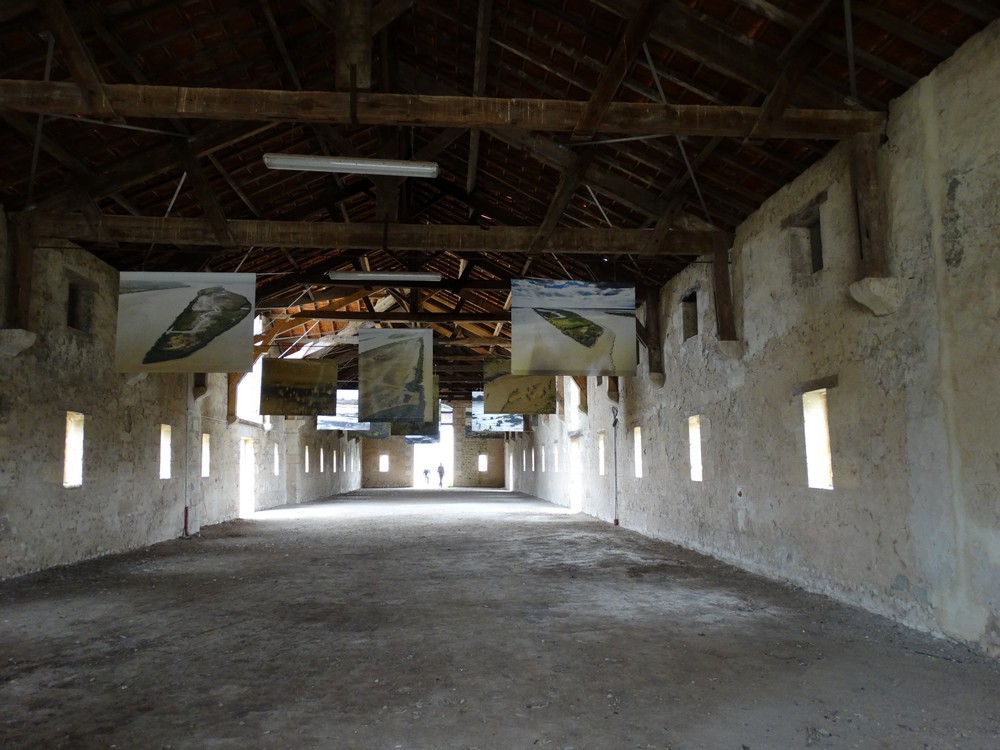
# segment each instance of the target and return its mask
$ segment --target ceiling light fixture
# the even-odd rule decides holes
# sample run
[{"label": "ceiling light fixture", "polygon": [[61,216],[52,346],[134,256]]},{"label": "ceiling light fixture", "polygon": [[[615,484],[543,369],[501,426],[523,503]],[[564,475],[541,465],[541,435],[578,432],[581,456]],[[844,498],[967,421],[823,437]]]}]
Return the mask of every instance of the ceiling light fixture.
[{"label": "ceiling light fixture", "polygon": [[337,173],[347,173],[386,176],[435,178],[439,173],[439,165],[435,162],[339,157],[266,153],[262,158],[269,169]]},{"label": "ceiling light fixture", "polygon": [[436,282],[441,280],[441,274],[433,272],[380,272],[328,271],[326,276],[334,281],[363,282]]}]

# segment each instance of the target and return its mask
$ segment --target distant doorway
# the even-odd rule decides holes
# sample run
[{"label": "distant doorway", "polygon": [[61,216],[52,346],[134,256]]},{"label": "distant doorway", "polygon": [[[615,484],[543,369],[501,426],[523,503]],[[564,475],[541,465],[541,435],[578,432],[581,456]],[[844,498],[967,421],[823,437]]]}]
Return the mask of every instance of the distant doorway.
[{"label": "distant doorway", "polygon": [[255,511],[255,481],[256,469],[254,455],[254,441],[250,438],[242,438],[240,444],[239,479],[239,517],[244,518],[251,517]]},{"label": "distant doorway", "polygon": [[[454,482],[454,430],[452,425],[441,424],[440,429],[440,439],[438,443],[413,445],[413,488],[439,489],[441,484],[445,487],[453,486]],[[439,481],[438,468],[440,464],[445,470],[443,482]]]}]

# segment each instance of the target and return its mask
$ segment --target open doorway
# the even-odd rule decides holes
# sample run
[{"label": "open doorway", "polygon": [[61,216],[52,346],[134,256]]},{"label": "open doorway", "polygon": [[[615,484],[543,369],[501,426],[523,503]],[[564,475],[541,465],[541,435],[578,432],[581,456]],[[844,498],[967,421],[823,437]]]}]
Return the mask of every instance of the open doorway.
[{"label": "open doorway", "polygon": [[250,438],[242,438],[240,442],[239,483],[239,517],[244,518],[251,517],[255,511],[255,478],[256,470],[254,456],[254,441]]},{"label": "open doorway", "polygon": [[581,478],[582,474],[582,442],[580,436],[570,438],[569,444],[570,473],[569,490],[569,506],[571,511],[576,512],[581,512],[583,503],[583,487]]},{"label": "open doorway", "polygon": [[[454,484],[454,430],[452,425],[441,424],[440,429],[440,439],[438,443],[417,444],[413,445],[413,488],[439,489],[441,485],[448,487]],[[438,466],[443,466],[445,471],[442,481],[438,476]]]}]

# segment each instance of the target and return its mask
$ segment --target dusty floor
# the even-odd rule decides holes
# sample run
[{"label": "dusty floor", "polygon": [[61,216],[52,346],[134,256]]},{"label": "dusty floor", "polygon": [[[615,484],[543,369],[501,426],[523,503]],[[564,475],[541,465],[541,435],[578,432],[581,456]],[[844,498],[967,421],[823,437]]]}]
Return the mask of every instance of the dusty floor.
[{"label": "dusty floor", "polygon": [[200,537],[0,583],[0,747],[7,748],[700,748],[742,750],[801,748],[1000,748],[1000,663],[737,570],[521,495],[494,492],[382,491],[258,514],[257,518],[204,529]]}]

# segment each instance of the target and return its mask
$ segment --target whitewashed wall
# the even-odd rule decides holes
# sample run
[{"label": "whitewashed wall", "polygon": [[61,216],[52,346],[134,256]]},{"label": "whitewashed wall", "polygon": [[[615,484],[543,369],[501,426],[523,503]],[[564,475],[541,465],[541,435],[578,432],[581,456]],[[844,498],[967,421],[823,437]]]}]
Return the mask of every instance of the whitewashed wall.
[{"label": "whitewashed wall", "polygon": [[[877,155],[888,218],[890,271],[903,292],[899,311],[879,318],[850,298],[847,287],[860,276],[859,251],[846,143],[768,201],[737,232],[732,270],[740,343],[722,345],[715,336],[709,265],[693,265],[664,288],[661,307],[666,383],[658,387],[645,375],[622,381],[618,435],[618,496],[616,508],[612,469],[602,477],[596,467],[598,433],[604,432],[611,463],[611,403],[593,377],[580,447],[582,477],[522,470],[522,452],[557,443],[563,455],[572,450],[564,418],[541,419],[534,432],[507,445],[514,462],[511,486],[569,506],[576,485],[584,512],[665,539],[889,616],[914,627],[966,641],[1000,656],[1000,465],[1000,139],[1000,24],[994,24],[892,105],[887,142]],[[828,392],[834,480],[833,491],[807,488],[801,389],[815,380],[837,378]],[[821,217],[825,268],[811,274],[784,222],[824,190]],[[690,480],[687,418],[702,415],[703,482]],[[686,341],[681,334],[681,298],[697,289],[701,333]],[[633,428],[642,428],[643,478],[634,477]]]}]

